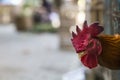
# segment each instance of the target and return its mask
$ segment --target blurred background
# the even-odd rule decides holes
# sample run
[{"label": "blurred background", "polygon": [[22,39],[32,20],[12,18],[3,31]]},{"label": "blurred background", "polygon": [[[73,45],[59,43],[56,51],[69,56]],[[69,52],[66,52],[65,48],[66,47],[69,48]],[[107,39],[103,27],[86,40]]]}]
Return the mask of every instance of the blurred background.
[{"label": "blurred background", "polygon": [[84,20],[87,20],[89,24],[99,20],[100,24],[100,25],[104,26],[105,30],[104,31],[105,34],[111,34],[120,33],[120,0],[0,0],[0,80],[119,80],[120,78],[120,71],[112,71],[108,69],[102,67],[98,67],[94,69],[91,70],[84,67],[79,60],[77,55],[74,50],[70,40],[71,38],[71,32],[76,30],[75,29],[75,25],[79,25],[81,29],[83,24]]}]

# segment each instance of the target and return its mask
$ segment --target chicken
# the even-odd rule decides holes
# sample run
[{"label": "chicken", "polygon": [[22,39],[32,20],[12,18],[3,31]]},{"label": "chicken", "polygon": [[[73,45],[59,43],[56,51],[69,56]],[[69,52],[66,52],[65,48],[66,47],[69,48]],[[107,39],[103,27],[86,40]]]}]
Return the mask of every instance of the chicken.
[{"label": "chicken", "polygon": [[94,23],[89,26],[87,25],[87,21],[85,21],[83,25],[83,29],[82,30],[77,26],[76,25],[76,30],[77,34],[73,32],[72,31],[72,36],[73,38],[71,39],[74,49],[75,47],[76,52],[78,55],[80,59],[83,64],[84,65],[89,68],[91,69],[97,67],[98,65],[98,64],[102,66],[113,70],[117,70],[120,69],[120,35],[110,35],[100,34],[104,29],[101,25],[100,27],[98,22]]}]

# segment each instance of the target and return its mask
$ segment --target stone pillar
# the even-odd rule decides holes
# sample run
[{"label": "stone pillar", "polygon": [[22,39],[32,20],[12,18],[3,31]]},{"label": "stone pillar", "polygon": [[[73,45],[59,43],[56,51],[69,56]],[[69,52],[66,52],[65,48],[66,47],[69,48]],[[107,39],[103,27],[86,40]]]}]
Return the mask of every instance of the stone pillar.
[{"label": "stone pillar", "polygon": [[103,19],[104,21],[103,16],[104,8],[104,4],[103,0],[90,0],[92,1],[87,1],[86,4],[86,9],[87,7],[86,11],[87,15],[86,13],[86,19],[91,23],[96,22],[94,21],[99,21],[100,24],[103,25]]},{"label": "stone pillar", "polygon": [[61,6],[60,11],[61,25],[60,30],[59,28],[60,40],[60,48],[62,49],[66,49],[64,50],[69,49],[67,50],[73,49],[71,42],[71,38],[70,27],[75,25],[75,19],[78,12],[78,8],[77,4],[75,4],[72,0],[70,1],[66,1],[68,0],[64,1],[62,5]]}]

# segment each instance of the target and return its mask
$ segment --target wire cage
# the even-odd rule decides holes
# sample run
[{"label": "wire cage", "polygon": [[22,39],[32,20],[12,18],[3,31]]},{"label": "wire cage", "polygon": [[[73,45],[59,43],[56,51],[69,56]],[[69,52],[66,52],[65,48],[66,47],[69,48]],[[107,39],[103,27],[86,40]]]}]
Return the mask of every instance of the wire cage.
[{"label": "wire cage", "polygon": [[[119,34],[120,32],[120,0],[105,0],[104,6],[105,6],[104,12],[105,16],[104,14],[104,19],[105,33],[110,34]],[[119,80],[120,78],[120,71],[118,70],[116,71],[111,71],[111,74],[112,80]]]}]

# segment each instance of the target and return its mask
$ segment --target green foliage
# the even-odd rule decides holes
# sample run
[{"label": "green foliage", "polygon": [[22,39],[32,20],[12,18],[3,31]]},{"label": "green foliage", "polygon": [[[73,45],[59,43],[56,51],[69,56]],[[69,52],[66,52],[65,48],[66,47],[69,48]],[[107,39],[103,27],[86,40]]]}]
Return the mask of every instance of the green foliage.
[{"label": "green foliage", "polygon": [[53,28],[51,24],[49,23],[38,23],[40,24],[35,24],[33,28],[33,31],[36,32],[57,32],[57,29]]}]

